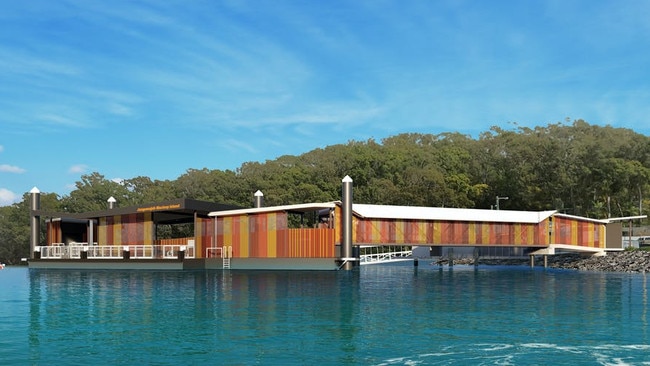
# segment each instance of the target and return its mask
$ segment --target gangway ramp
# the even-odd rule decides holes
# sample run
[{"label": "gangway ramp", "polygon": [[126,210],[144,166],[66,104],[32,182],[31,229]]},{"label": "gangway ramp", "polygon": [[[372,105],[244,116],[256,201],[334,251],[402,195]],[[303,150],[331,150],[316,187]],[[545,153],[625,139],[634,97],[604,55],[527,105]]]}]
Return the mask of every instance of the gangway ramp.
[{"label": "gangway ramp", "polygon": [[378,252],[360,255],[360,265],[379,264],[395,262],[409,261],[413,261],[413,256],[412,249],[405,250],[404,249],[400,250],[394,250]]}]

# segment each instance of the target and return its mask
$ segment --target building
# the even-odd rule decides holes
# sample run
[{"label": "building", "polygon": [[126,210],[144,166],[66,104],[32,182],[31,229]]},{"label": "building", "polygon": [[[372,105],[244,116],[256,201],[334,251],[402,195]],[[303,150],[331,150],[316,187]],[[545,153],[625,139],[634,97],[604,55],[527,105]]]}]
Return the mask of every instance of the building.
[{"label": "building", "polygon": [[[645,217],[599,220],[563,214],[556,211],[520,211],[354,204],[345,195],[345,183],[342,201],[263,207],[260,200],[251,209],[185,199],[74,215],[41,212],[36,204],[32,203],[32,226],[46,217],[47,233],[44,246],[32,238],[33,256],[29,263],[32,268],[168,269],[177,270],[222,269],[331,270],[353,268],[359,259],[359,248],[365,246],[389,246],[432,247],[431,252],[441,254],[443,248],[474,249],[488,253],[490,248],[504,248],[521,255],[552,255],[558,252],[569,251],[603,255],[610,250],[622,250],[622,221]],[[37,193],[32,192],[32,202],[38,200]],[[32,227],[32,233],[40,231]]]}]

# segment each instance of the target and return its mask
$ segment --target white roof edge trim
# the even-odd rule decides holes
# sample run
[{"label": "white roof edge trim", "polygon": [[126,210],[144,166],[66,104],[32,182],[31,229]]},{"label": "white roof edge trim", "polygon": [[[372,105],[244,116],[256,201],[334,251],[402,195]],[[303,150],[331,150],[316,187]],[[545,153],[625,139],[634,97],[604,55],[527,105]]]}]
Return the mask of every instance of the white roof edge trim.
[{"label": "white roof edge trim", "polygon": [[557,210],[543,211],[523,211],[456,208],[430,207],[406,206],[376,205],[368,204],[353,204],[353,210],[356,215],[362,218],[428,220],[462,221],[469,222],[539,223],[557,213]]},{"label": "white roof edge trim", "polygon": [[606,221],[611,222],[622,221],[626,221],[638,219],[643,219],[647,218],[647,215],[638,215],[638,216],[618,217],[605,219]]},{"label": "white roof edge trim", "polygon": [[336,206],[335,202],[326,202],[322,203],[312,203],[300,204],[277,206],[271,206],[256,208],[249,208],[232,210],[216,211],[207,214],[212,217],[217,216],[221,217],[226,216],[231,216],[247,214],[252,214],[282,211],[287,211],[306,210],[311,209],[315,210],[320,209],[335,208]]},{"label": "white roof edge trim", "polygon": [[609,220],[605,219],[606,220],[588,218],[586,217],[571,215],[559,213],[558,213],[553,216],[555,216],[567,218],[584,221],[606,224],[610,222]]}]

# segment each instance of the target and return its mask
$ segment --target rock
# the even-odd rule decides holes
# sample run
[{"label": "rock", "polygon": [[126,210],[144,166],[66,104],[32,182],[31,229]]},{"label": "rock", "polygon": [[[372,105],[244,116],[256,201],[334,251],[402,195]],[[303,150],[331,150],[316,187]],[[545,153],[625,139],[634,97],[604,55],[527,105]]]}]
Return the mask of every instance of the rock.
[{"label": "rock", "polygon": [[[588,256],[572,253],[549,255],[547,261],[549,268],[567,269],[587,271],[594,271],[617,272],[640,273],[650,272],[650,252],[636,250],[634,251],[608,252],[606,256]],[[530,265],[529,258],[478,258],[478,264],[489,265]],[[474,265],[475,259],[473,258],[452,258],[455,265]],[[449,263],[449,259],[442,257],[431,264],[445,265]],[[537,256],[535,263],[536,266],[543,266],[543,261]]]}]

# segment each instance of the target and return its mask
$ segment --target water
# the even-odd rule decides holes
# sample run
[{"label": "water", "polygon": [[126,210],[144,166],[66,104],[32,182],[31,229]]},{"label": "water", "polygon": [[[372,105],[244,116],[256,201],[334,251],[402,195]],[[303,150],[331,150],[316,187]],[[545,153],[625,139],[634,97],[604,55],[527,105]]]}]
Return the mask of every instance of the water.
[{"label": "water", "polygon": [[421,264],[417,269],[410,264],[363,266],[358,271],[322,272],[217,271],[211,272],[79,271],[49,271],[10,267],[0,272],[0,365],[189,365],[193,364],[256,365],[518,365],[522,364],[627,365],[650,364],[650,336],[648,328],[648,280],[645,274],[586,273],[518,267],[440,267]]}]

